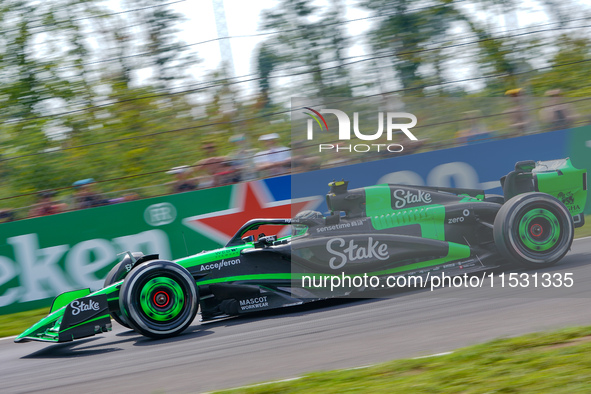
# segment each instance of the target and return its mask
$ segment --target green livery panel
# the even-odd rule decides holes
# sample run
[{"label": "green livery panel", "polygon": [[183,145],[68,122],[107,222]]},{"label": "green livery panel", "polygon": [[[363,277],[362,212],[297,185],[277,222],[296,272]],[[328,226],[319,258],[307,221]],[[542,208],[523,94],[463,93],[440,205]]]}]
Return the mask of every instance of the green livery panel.
[{"label": "green livery panel", "polygon": [[565,159],[543,162],[539,162],[533,172],[536,182],[538,191],[552,195],[562,201],[573,216],[583,213],[587,197],[587,170],[577,169],[572,165],[570,158]]}]

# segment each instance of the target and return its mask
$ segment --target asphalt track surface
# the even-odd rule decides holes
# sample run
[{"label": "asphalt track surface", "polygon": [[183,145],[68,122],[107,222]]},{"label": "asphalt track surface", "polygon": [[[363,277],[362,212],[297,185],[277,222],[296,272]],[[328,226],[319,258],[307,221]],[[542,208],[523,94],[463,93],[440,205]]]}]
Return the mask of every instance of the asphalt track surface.
[{"label": "asphalt track surface", "polygon": [[355,367],[400,358],[418,357],[447,351],[497,338],[574,325],[591,325],[591,238],[575,240],[572,251],[556,266],[539,272],[573,273],[574,286],[568,289],[558,289],[538,287],[501,288],[498,281],[493,289],[486,280],[481,288],[448,288],[399,292],[389,299],[334,301],[272,313],[201,324],[197,320],[183,335],[167,340],[149,340],[117,325],[111,333],[63,344],[49,344],[38,342],[16,344],[10,339],[0,340],[0,393],[54,392],[58,393],[139,392],[193,393],[240,386],[268,380],[288,379],[313,371]]}]

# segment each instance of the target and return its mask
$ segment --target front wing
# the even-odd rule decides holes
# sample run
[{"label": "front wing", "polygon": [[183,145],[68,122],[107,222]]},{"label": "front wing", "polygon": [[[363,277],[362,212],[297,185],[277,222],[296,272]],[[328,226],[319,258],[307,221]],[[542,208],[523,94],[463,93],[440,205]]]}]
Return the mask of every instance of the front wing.
[{"label": "front wing", "polygon": [[40,341],[58,343],[86,337],[112,330],[108,305],[109,301],[117,295],[119,282],[91,294],[89,290],[77,290],[63,293],[55,299],[48,315],[16,337],[14,342]]}]

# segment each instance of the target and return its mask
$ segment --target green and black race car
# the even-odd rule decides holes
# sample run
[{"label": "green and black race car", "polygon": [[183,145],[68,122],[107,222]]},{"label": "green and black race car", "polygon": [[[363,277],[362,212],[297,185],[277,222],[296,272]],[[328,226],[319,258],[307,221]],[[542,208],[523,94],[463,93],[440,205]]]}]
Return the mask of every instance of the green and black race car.
[{"label": "green and black race car", "polygon": [[[368,274],[379,278],[409,275],[456,275],[505,266],[548,267],[562,259],[571,247],[575,228],[584,224],[583,213],[587,196],[587,171],[574,168],[569,159],[542,162],[526,161],[517,163],[514,170],[500,180],[504,195],[485,195],[482,190],[383,184],[348,191],[346,181],[332,182],[326,200],[330,213],[326,217],[318,212],[304,211],[290,219],[253,219],[243,225],[225,247],[172,261],[161,260],[158,256],[129,252],[107,275],[103,289],[92,293],[88,289],[63,293],[54,300],[49,315],[18,336],[14,342],[38,341],[65,342],[111,330],[111,319],[148,337],[163,338],[179,334],[191,324],[200,309],[203,321],[262,310],[285,307],[323,299],[351,294],[361,289],[341,287],[334,291],[326,286],[305,285],[301,279],[305,277],[356,276]],[[257,238],[247,233],[268,225],[292,227],[292,235],[281,238],[260,234]]]}]

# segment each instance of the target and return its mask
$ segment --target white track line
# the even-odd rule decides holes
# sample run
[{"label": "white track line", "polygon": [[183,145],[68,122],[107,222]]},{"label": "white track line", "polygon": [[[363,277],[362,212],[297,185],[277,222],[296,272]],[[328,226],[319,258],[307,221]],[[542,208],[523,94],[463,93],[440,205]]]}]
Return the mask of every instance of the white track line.
[{"label": "white track line", "polygon": [[574,241],[580,240],[591,239],[591,236],[585,236],[587,237],[575,238]]},{"label": "white track line", "polygon": [[[243,386],[227,389],[221,389],[224,390],[232,390],[245,389],[262,386],[278,383],[293,381],[298,380],[303,378],[301,377],[297,377],[293,378],[290,378],[279,380],[267,382],[260,383],[251,385]],[[204,394],[209,394],[212,392],[204,392],[206,393],[201,393]],[[215,390],[218,391],[220,390]]]},{"label": "white track line", "polygon": [[448,355],[453,353],[453,351],[449,351],[447,352],[442,352],[440,353],[423,356],[415,357],[411,359],[421,359],[435,357],[443,356]]},{"label": "white track line", "polygon": [[[303,378],[301,375],[300,377],[290,378],[260,383],[252,385],[243,386],[226,389],[222,390],[234,390],[245,389],[273,384],[299,380]],[[438,357],[448,355],[454,353],[451,351],[445,352],[422,356],[411,358],[414,359],[421,359],[434,357]],[[349,371],[354,370],[369,368],[383,363],[372,364],[363,366],[344,369],[340,369],[332,371],[333,372]],[[211,392],[206,392],[204,394],[208,394]]]}]

